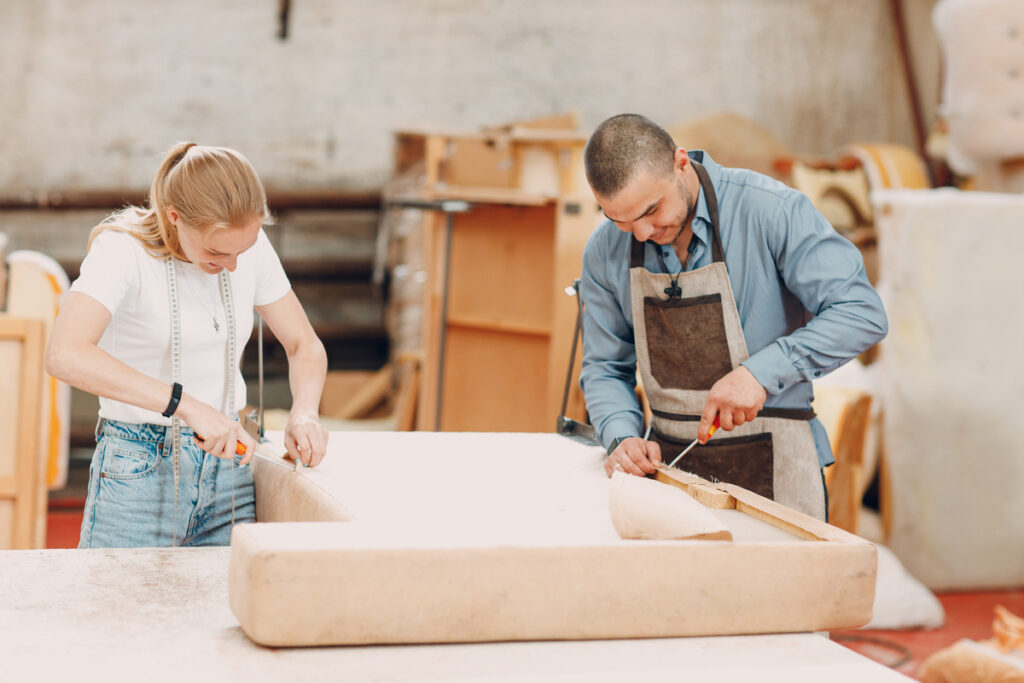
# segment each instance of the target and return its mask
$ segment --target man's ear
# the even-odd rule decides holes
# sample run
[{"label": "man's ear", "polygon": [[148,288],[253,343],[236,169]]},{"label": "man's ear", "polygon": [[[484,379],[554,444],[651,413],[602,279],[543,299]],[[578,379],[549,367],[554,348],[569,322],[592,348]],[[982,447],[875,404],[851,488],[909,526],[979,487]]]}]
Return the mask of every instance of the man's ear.
[{"label": "man's ear", "polygon": [[674,168],[678,171],[682,172],[686,170],[686,166],[691,162],[686,149],[681,147],[677,147],[674,153]]}]

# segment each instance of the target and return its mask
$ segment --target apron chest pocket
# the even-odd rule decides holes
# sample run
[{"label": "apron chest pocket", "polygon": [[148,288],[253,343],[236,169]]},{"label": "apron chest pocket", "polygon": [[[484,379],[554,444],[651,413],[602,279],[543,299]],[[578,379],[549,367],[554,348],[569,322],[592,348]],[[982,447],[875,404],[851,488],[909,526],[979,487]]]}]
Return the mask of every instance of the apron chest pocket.
[{"label": "apron chest pocket", "polygon": [[724,321],[721,295],[716,293],[697,297],[666,299],[644,297],[643,312],[648,344],[651,373],[662,387],[689,390],[708,390],[719,379],[732,370],[732,366]]},{"label": "apron chest pocket", "polygon": [[[762,433],[737,437],[715,437],[702,446],[698,445],[676,464],[677,468],[709,480],[717,480],[739,486],[765,497],[774,500],[774,473],[772,433]],[[652,431],[651,439],[660,445],[663,463],[671,462],[689,443]]]}]

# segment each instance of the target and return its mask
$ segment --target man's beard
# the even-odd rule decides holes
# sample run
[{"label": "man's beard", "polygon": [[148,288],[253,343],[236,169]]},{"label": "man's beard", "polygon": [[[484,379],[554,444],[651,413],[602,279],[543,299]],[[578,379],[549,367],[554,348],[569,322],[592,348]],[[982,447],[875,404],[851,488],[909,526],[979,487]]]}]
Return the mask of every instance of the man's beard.
[{"label": "man's beard", "polygon": [[674,245],[684,231],[687,225],[691,222],[696,210],[697,201],[694,197],[683,184],[681,179],[677,179],[677,185],[679,192],[679,196],[685,206],[687,206],[687,212],[671,242]]}]

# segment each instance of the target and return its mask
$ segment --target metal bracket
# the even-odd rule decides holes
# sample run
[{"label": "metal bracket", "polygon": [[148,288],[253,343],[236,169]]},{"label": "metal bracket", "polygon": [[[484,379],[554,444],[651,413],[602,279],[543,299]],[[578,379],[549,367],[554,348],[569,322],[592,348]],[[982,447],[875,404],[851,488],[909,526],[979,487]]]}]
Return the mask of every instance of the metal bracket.
[{"label": "metal bracket", "polygon": [[566,415],[569,396],[578,343],[582,336],[582,321],[583,305],[580,293],[580,278],[573,280],[573,284],[565,289],[565,293],[570,296],[575,296],[577,300],[577,315],[560,414],[556,423],[556,433],[589,445],[598,445],[594,426],[570,418]]},{"label": "metal bracket", "polygon": [[263,319],[259,314],[255,313],[257,324],[257,331],[258,389],[258,406],[242,419],[243,428],[255,439],[259,442],[265,441],[265,427],[263,393],[264,376],[263,353]]},{"label": "metal bracket", "polygon": [[454,214],[469,212],[473,207],[468,201],[452,199],[433,200],[393,198],[385,202],[388,207],[437,211],[444,213],[446,218],[445,239],[445,254],[443,280],[443,288],[441,300],[441,320],[439,345],[438,374],[435,402],[435,430],[440,431],[442,408],[442,391],[444,376],[444,365],[446,342],[446,324],[448,309],[448,296],[450,284],[450,264],[454,218]]}]

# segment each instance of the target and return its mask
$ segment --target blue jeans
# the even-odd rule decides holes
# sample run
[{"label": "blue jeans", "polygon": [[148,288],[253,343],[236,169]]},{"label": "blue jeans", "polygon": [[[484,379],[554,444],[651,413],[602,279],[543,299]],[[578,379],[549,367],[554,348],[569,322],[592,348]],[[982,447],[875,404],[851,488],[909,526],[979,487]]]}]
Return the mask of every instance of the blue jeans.
[{"label": "blue jeans", "polygon": [[170,427],[103,420],[97,430],[97,446],[91,462],[89,486],[78,548],[172,546],[176,535],[179,546],[224,545],[229,544],[232,522],[255,522],[254,490],[251,469],[207,454],[196,445],[191,428],[181,427],[180,479],[176,512]]}]

